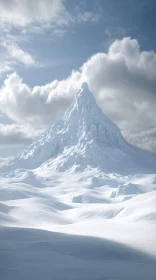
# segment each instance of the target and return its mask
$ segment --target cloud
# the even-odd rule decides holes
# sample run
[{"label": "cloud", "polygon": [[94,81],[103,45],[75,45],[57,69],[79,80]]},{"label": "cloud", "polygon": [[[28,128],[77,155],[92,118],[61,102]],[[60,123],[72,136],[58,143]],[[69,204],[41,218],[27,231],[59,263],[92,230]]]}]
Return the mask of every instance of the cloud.
[{"label": "cloud", "polygon": [[18,44],[14,42],[14,40],[11,41],[9,38],[1,38],[0,49],[0,78],[5,72],[9,73],[9,72],[14,70],[15,66],[17,66],[17,64],[22,64],[27,67],[43,67],[43,65],[37,62],[35,58],[29,53],[25,50],[22,49]]},{"label": "cloud", "polygon": [[92,12],[86,11],[82,12],[78,7],[76,10],[76,14],[75,21],[79,23],[85,23],[90,22],[95,23],[99,21],[101,17],[101,14],[97,12]]},{"label": "cloud", "polygon": [[[112,43],[107,53],[98,53],[92,56],[89,60],[85,62],[79,70],[74,72],[66,79],[61,81],[55,80],[50,83],[43,86],[36,86],[32,88],[25,84],[19,76],[15,73],[8,75],[0,92],[0,110],[7,115],[13,120],[19,123],[27,123],[32,125],[37,128],[45,128],[53,123],[53,121],[62,115],[73,99],[81,84],[84,80],[88,83],[91,90],[94,93],[98,103],[106,114],[120,127],[127,138],[133,140],[131,136],[134,132],[139,142],[140,137],[137,133],[145,132],[156,127],[156,121],[155,117],[156,107],[156,54],[152,51],[141,51],[137,41],[127,37]],[[140,146],[150,149],[150,144],[145,144],[140,140]],[[151,147],[154,151],[155,144]]]},{"label": "cloud", "polygon": [[7,73],[13,70],[11,66],[7,65],[5,62],[1,61],[0,62],[0,78],[4,73],[8,72]]},{"label": "cloud", "polygon": [[13,159],[13,157],[4,157],[6,158],[1,157],[0,160],[0,166],[2,165],[6,165],[10,162],[9,161]]},{"label": "cloud", "polygon": [[75,90],[75,86],[78,82],[77,83],[75,79],[75,85],[73,85],[73,81],[70,76],[70,78],[64,81],[60,82],[56,80],[51,83],[44,86],[36,86],[32,89],[27,85],[23,83],[21,78],[15,73],[9,75],[4,82],[4,85],[1,91],[0,98],[0,110],[4,113],[8,115],[11,119],[19,123],[28,123],[33,125],[36,127],[44,127],[48,125],[54,121],[58,117],[60,117],[68,106],[69,106],[73,97],[73,93]]},{"label": "cloud", "polygon": [[65,8],[63,4],[64,0],[43,0],[45,1],[39,0],[31,1],[11,0],[1,0],[0,3],[1,17],[1,21],[12,25],[19,26],[25,26],[36,22],[41,23],[55,22],[57,18],[58,22],[58,25],[66,24],[66,21],[68,21],[68,13]]},{"label": "cloud", "polygon": [[26,125],[10,124],[0,124],[0,145],[1,147],[12,146],[21,146],[30,144],[42,131],[40,130],[35,130],[30,126]]},{"label": "cloud", "polygon": [[4,45],[7,50],[9,58],[7,59],[11,59],[13,65],[15,62],[19,62],[23,64],[27,67],[33,66],[37,66],[38,65],[34,58],[26,51],[25,51],[18,46],[17,44],[13,43],[6,43],[5,41]]},{"label": "cloud", "polygon": [[10,0],[0,0],[0,9],[1,13],[0,22],[4,27],[7,33],[10,27],[22,27],[24,33],[30,32],[37,33],[41,33],[42,35],[44,29],[48,29],[51,28],[56,29],[69,26],[72,24],[77,24],[89,22],[95,23],[99,20],[101,16],[98,11],[92,12],[85,10],[82,11],[77,5],[73,10],[69,12],[65,5],[65,0],[36,0],[32,1]]},{"label": "cloud", "polygon": [[130,133],[129,130],[127,134],[125,130],[124,134],[125,136],[129,142],[141,148],[143,147],[143,148],[147,150],[152,151],[155,153],[156,153],[156,128],[152,128],[154,129],[150,129],[136,133]]}]

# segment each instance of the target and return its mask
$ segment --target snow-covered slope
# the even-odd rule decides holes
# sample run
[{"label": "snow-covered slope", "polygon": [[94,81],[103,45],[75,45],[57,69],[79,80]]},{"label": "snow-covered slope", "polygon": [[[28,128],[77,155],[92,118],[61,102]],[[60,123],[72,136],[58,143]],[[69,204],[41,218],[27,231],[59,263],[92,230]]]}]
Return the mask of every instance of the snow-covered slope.
[{"label": "snow-covered slope", "polygon": [[61,120],[56,121],[53,126],[39,137],[37,141],[36,141],[18,155],[9,165],[8,169],[25,168],[30,169],[38,167],[43,164],[46,169],[49,165],[53,170],[64,171],[72,169],[79,170],[83,170],[89,167],[97,167],[106,172],[127,173],[154,173],[156,164],[156,158],[149,153],[141,150],[127,143],[121,134],[120,130],[112,121],[107,118],[97,104],[93,95],[89,90],[88,85],[84,83],[76,97],[74,103],[69,108]]}]

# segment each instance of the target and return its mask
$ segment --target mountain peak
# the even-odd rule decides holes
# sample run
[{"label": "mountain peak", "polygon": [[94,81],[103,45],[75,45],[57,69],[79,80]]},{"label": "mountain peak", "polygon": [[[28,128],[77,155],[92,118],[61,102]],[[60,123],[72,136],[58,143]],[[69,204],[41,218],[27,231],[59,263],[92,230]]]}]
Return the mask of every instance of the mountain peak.
[{"label": "mountain peak", "polygon": [[81,89],[85,90],[89,90],[88,84],[85,82],[83,82],[81,86]]},{"label": "mountain peak", "polygon": [[89,89],[88,85],[85,81],[84,83],[82,83],[81,87],[78,93],[78,96],[82,96],[85,95],[83,96],[91,95],[92,95],[92,94]]},{"label": "mountain peak", "polygon": [[[136,170],[138,170],[147,157],[147,153],[143,152],[129,144],[124,140],[118,127],[104,114],[102,110],[97,104],[94,96],[89,89],[87,83],[83,83],[80,90],[76,96],[75,100],[68,109],[60,121],[56,121],[51,128],[46,131],[33,143],[16,157],[10,164],[10,168],[36,168],[43,164],[47,164],[55,170],[63,171],[75,168],[78,170],[83,170],[89,166],[94,167],[98,167],[107,172],[122,172],[123,168],[129,172]],[[153,159],[150,158],[146,168],[151,170],[149,167],[151,161],[153,169]]]},{"label": "mountain peak", "polygon": [[93,95],[90,91],[87,83],[85,81],[81,86],[81,87],[76,97],[77,107],[78,105],[79,109],[86,107],[88,107],[90,103],[90,108],[92,106],[94,106],[92,105],[96,103],[95,97]]}]

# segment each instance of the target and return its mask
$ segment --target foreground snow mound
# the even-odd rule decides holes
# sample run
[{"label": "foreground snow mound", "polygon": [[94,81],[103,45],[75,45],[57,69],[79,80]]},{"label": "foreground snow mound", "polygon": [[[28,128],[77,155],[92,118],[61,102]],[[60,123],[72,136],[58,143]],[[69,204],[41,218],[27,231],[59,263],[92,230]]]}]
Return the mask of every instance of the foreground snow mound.
[{"label": "foreground snow mound", "polygon": [[[0,246],[0,260],[1,258],[0,268],[2,279],[9,280],[15,279],[18,280],[42,280],[44,279],[49,280],[53,279],[62,280],[68,279],[69,280],[93,280],[112,279],[116,280],[125,279],[129,280],[133,279],[138,280],[155,280],[155,271],[156,260],[147,254],[143,254],[139,251],[117,242],[107,240],[93,237],[72,235],[51,232],[35,229],[13,228],[8,228],[6,229],[0,229],[0,237],[1,241]],[[5,250],[3,255],[3,249],[6,245],[7,243],[10,250]]]},{"label": "foreground snow mound", "polygon": [[64,171],[73,169],[76,170],[83,170],[89,167],[97,167],[105,172],[128,173],[154,173],[155,169],[156,158],[149,153],[141,150],[127,143],[124,138],[123,138],[119,129],[112,121],[107,118],[98,106],[92,93],[90,92],[86,83],[84,83],[76,97],[74,103],[69,108],[61,120],[56,121],[52,127],[40,136],[41,137],[18,155],[15,159],[10,162],[9,167],[4,168],[3,171],[10,169],[23,168],[30,169],[38,167],[43,164],[44,169],[50,166],[54,169],[52,170]]}]

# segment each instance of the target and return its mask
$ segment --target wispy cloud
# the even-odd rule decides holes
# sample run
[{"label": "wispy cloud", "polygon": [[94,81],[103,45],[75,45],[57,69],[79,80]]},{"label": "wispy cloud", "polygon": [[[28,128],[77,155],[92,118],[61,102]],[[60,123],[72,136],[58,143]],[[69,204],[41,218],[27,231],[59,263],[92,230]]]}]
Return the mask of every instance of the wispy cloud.
[{"label": "wispy cloud", "polygon": [[0,158],[0,167],[2,165],[6,165],[10,162],[9,161],[13,159],[13,157],[3,157],[5,158],[1,157]]},{"label": "wispy cloud", "polygon": [[1,28],[0,33],[1,47],[3,44],[3,56],[2,61],[0,60],[0,74],[15,69],[18,64],[21,64],[26,67],[43,67],[42,63],[39,62],[35,56],[28,51],[24,45],[25,41],[30,42],[34,35],[48,36],[49,32],[53,36],[50,36],[51,40],[61,39],[68,31],[72,27],[73,27],[77,24],[96,23],[100,19],[100,15],[98,11],[93,12],[81,9],[76,6],[69,11],[66,6],[64,0],[44,0],[46,1],[39,0],[31,1],[11,0],[7,1],[3,0],[0,3],[0,12],[1,10],[0,24]]},{"label": "wispy cloud", "polygon": [[6,42],[4,45],[8,53],[9,58],[12,62],[13,65],[16,61],[17,62],[24,64],[26,67],[35,66],[37,65],[37,63],[31,54],[30,54],[26,51],[25,51],[16,44],[14,43],[10,44],[6,44]]},{"label": "wispy cloud", "polygon": [[156,153],[156,128],[151,128],[153,129],[147,129],[143,131],[137,132],[125,131],[124,134],[128,141],[133,144],[141,148],[143,148],[147,150],[152,151],[155,153]]},{"label": "wispy cloud", "polygon": [[78,23],[86,23],[88,22],[95,23],[99,21],[101,17],[101,13],[100,15],[99,11],[96,10],[91,12],[92,11],[83,11],[78,7],[75,8],[75,13],[73,17],[73,22]]},{"label": "wispy cloud", "polygon": [[20,64],[24,65],[26,67],[43,67],[43,65],[36,60],[36,58],[27,51],[22,48],[14,41],[16,41],[13,37],[12,41],[9,37],[11,36],[3,36],[1,39],[2,43],[1,41],[0,48],[1,48],[0,61],[0,74],[14,70],[17,65]]},{"label": "wispy cloud", "polygon": [[82,10],[77,6],[73,10],[69,12],[64,3],[64,0],[46,0],[42,1],[42,0],[31,1],[11,0],[8,1],[4,0],[0,0],[0,7],[1,13],[0,22],[8,32],[9,28],[15,27],[22,28],[24,33],[43,33],[43,30],[50,29],[56,29],[66,27],[64,28],[71,26],[71,24],[77,24],[89,22],[95,23],[100,19],[101,15],[97,10],[92,12],[86,10]]},{"label": "wispy cloud", "polygon": [[57,18],[58,20],[59,18],[59,25],[62,17],[62,23],[64,20],[64,22],[68,20],[68,13],[65,8],[63,2],[65,1],[61,0],[46,0],[42,1],[42,0],[31,1],[11,0],[9,1],[3,0],[0,1],[1,18],[0,20],[5,23],[16,26],[25,26],[34,23],[42,23],[55,22]]},{"label": "wispy cloud", "polygon": [[[14,69],[10,66],[9,67],[9,62],[0,61],[0,78],[4,73],[8,73]],[[8,66],[7,64],[8,62]]]}]

